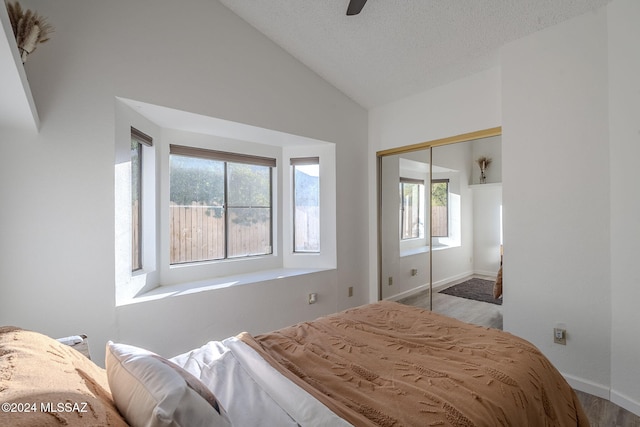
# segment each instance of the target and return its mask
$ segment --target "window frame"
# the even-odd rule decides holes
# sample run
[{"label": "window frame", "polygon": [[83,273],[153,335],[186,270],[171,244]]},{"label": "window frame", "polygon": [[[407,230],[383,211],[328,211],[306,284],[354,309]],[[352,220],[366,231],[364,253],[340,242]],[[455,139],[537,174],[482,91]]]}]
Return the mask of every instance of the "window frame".
[{"label": "window frame", "polygon": [[[208,149],[182,145],[169,144],[169,165],[171,161],[171,156],[189,157],[206,160],[218,161],[223,163],[223,197],[222,208],[224,220],[223,256],[215,258],[173,262],[169,258],[169,267],[187,264],[217,262],[264,256],[273,255],[274,225],[274,193],[273,189],[274,181],[274,170],[278,164],[276,158],[265,157],[239,153]],[[268,184],[269,188],[269,243],[267,252],[230,256],[229,250],[230,236],[231,231],[229,209],[240,208],[245,206],[232,206],[229,201],[230,186],[229,181],[229,163],[265,167],[269,168]],[[169,248],[174,247],[173,235],[169,236]],[[171,190],[171,183],[169,183],[169,193]]]},{"label": "window frame", "polygon": [[[424,223],[425,217],[424,213],[426,209],[423,202],[427,199],[424,197],[425,191],[425,180],[412,178],[400,177],[399,183],[400,185],[399,189],[400,199],[400,242],[425,238],[424,227]],[[415,185],[422,186],[422,191],[418,186],[418,200],[416,204],[418,207],[418,221],[422,220],[423,227],[421,236],[420,232],[420,226],[416,227],[417,235],[413,235],[413,226],[411,236],[405,237],[405,217],[404,213],[406,209],[405,202],[405,185]],[[419,196],[422,194],[422,198]]]},{"label": "window frame", "polygon": [[229,200],[230,187],[229,184],[229,163],[235,164],[239,164],[241,163],[225,162],[225,201],[224,205],[225,219],[225,259],[238,259],[256,256],[273,255],[273,211],[273,170],[275,167],[269,167],[269,175],[268,179],[269,185],[269,206],[267,207],[262,206],[258,208],[268,208],[269,214],[269,240],[268,251],[260,253],[230,256],[229,249],[231,229],[230,225],[231,217],[229,213],[229,209],[239,209],[250,208],[253,206],[232,206]]},{"label": "window frame", "polygon": [[[143,147],[153,147],[153,138],[134,127],[130,127],[131,146],[131,179],[132,205],[136,192],[138,204],[137,209],[132,208],[131,241],[132,256],[131,257],[131,271],[136,272],[144,269],[144,257],[143,250],[144,246],[143,223],[144,222],[143,211],[144,171],[144,151]],[[137,161],[135,166],[133,160],[133,145],[136,144],[136,149]],[[134,230],[135,220],[137,216],[137,226]],[[134,190],[134,178],[137,184]],[[137,175],[133,172],[137,168]]]},{"label": "window frame", "polygon": [[[316,156],[317,157],[304,157],[290,158],[291,174],[291,179],[292,185],[291,187],[292,199],[291,203],[292,207],[292,245],[293,253],[301,254],[308,253],[306,254],[321,253],[321,229],[320,214],[321,210],[320,203],[321,188],[320,187],[320,158]],[[318,242],[317,249],[313,250],[302,250],[297,249],[297,219],[296,214],[297,210],[296,195],[296,166],[310,166],[312,165],[317,165],[318,167],[318,205],[318,228],[317,232],[318,238]]]},{"label": "window frame", "polygon": [[[449,224],[450,220],[449,187],[449,178],[444,178],[440,179],[431,179],[431,195],[432,199],[431,210],[431,230],[432,238],[448,238],[450,234],[450,229]],[[446,233],[443,235],[435,234],[434,231],[435,230],[433,217],[434,213],[433,194],[433,187],[438,184],[446,184],[446,199],[445,203],[446,211]]]}]

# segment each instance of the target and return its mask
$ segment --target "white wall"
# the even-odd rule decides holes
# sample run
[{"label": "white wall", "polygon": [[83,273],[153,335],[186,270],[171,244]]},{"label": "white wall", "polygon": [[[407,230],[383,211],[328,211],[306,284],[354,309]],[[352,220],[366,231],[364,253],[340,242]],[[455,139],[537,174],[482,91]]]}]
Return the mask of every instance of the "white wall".
[{"label": "white wall", "polygon": [[637,326],[640,321],[638,306],[640,299],[640,277],[638,269],[640,233],[640,193],[638,189],[638,160],[640,156],[640,52],[637,45],[640,38],[640,2],[633,0],[619,0],[608,6],[609,101],[609,121],[610,193],[611,215],[610,219],[611,239],[611,294],[612,314],[611,337],[611,400],[640,415],[640,343]]},{"label": "white wall", "polygon": [[[505,239],[505,297],[509,302],[504,311],[505,327],[528,338],[541,348],[577,388],[603,396],[636,413],[640,413],[640,349],[637,338],[639,287],[637,269],[640,207],[635,170],[639,151],[640,88],[637,77],[640,70],[640,52],[637,48],[640,6],[636,1],[616,0],[607,7],[516,42],[503,50],[503,108]],[[551,330],[557,321],[566,323],[569,335],[566,347],[551,345]],[[532,208],[546,203],[553,205],[555,213],[549,220],[541,220]],[[533,159],[544,153],[554,153],[545,157],[545,168],[537,167]],[[559,182],[563,191],[551,193],[543,188],[556,188]]]},{"label": "white wall", "polygon": [[500,266],[501,224],[502,190],[501,184],[494,184],[479,185],[472,188],[473,194],[473,269],[474,273],[492,277],[496,276]]},{"label": "white wall", "polygon": [[[42,123],[37,137],[0,129],[0,179],[5,183],[0,191],[3,200],[0,252],[0,324],[14,324],[59,337],[81,332],[89,334],[94,358],[101,363],[105,340],[125,338],[133,344],[140,343],[168,355],[199,345],[206,339],[219,339],[244,329],[259,332],[368,301],[367,224],[358,213],[366,209],[367,165],[360,160],[367,154],[367,112],[316,75],[214,0],[192,0],[181,2],[149,0],[99,2],[30,0],[21,3],[47,17],[56,30],[51,40],[28,59],[27,73]],[[115,309],[114,236],[114,119],[117,96],[336,143],[338,189],[337,194],[338,270],[322,275],[231,288],[202,297],[184,296]],[[306,305],[308,291],[319,293],[317,305]],[[354,286],[355,296],[348,298],[347,287]]]},{"label": "white wall", "polygon": [[[607,26],[606,11],[602,9],[539,32],[508,45],[502,51],[504,256],[504,328],[531,341],[546,354],[560,371],[571,379],[573,385],[607,398],[610,379],[611,286],[610,281],[608,109],[607,104]],[[553,329],[559,322],[567,327],[567,346],[553,344]]]},{"label": "white wall", "polygon": [[[473,142],[473,167],[471,176],[473,185],[472,189],[473,193],[473,273],[494,277],[497,273],[500,265],[501,225],[502,190],[502,136],[497,136]],[[475,160],[481,157],[487,157],[492,160],[490,166],[485,170],[486,184],[479,185],[480,181],[480,170]]]}]

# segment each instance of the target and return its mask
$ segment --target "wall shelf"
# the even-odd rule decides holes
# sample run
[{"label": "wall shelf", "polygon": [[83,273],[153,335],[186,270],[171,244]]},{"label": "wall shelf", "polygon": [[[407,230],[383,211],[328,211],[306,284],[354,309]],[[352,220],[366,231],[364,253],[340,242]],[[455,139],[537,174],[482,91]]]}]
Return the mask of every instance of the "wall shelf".
[{"label": "wall shelf", "polygon": [[481,189],[499,188],[502,187],[502,182],[493,182],[495,183],[475,184],[471,184],[470,183],[469,188],[474,190]]},{"label": "wall shelf", "polygon": [[39,118],[27,79],[24,67],[21,60],[6,7],[0,7],[0,94],[0,128],[10,128],[38,132],[40,123]]}]

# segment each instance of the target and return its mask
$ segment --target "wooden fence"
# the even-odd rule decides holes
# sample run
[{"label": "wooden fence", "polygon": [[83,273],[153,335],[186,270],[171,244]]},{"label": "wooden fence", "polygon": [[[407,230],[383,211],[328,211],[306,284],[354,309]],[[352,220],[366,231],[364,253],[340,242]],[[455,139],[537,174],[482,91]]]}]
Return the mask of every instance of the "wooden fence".
[{"label": "wooden fence", "polygon": [[444,237],[448,236],[448,206],[432,206],[432,235],[435,237]]},{"label": "wooden fence", "polygon": [[320,249],[320,238],[319,234],[320,230],[319,221],[319,206],[297,206],[295,212],[295,235],[294,250],[302,252],[318,252]]},{"label": "wooden fence", "polygon": [[[215,212],[219,208],[197,205],[189,206],[170,204],[170,234],[171,238],[170,259],[171,264],[208,260],[221,259],[225,257],[225,217]],[[270,222],[268,220],[247,225],[234,222],[235,217],[232,213],[229,222],[227,257],[234,257],[259,254],[271,253]]]},{"label": "wooden fence", "polygon": [[[432,235],[435,237],[444,237],[448,236],[448,210],[447,206],[432,206],[432,213],[431,217],[432,225]],[[401,233],[408,231],[415,230],[415,227],[419,227],[418,223],[421,219],[417,214],[418,213],[409,209],[399,213],[404,216],[403,220],[406,227],[408,226],[408,230],[402,230]],[[428,229],[425,228],[424,233],[428,235]],[[407,235],[403,235],[402,238],[407,238]]]},{"label": "wooden fence", "polygon": [[[197,205],[185,206],[171,203],[170,208],[170,260],[171,264],[220,259],[225,258],[225,219],[223,215],[216,215],[213,207]],[[247,225],[234,222],[235,217],[232,213],[229,223],[228,244],[228,257],[235,257],[259,254],[271,253],[270,220]],[[317,207],[311,207],[311,213],[308,208],[296,210],[296,238],[297,250],[308,251],[319,250],[319,219]],[[133,270],[140,268],[138,263],[139,255],[139,222],[138,211],[134,204],[132,222],[132,264]]]},{"label": "wooden fence", "polygon": [[141,248],[140,241],[140,230],[139,207],[139,200],[134,200],[132,206],[132,272],[142,268],[141,261],[140,256],[141,258],[140,249]]}]

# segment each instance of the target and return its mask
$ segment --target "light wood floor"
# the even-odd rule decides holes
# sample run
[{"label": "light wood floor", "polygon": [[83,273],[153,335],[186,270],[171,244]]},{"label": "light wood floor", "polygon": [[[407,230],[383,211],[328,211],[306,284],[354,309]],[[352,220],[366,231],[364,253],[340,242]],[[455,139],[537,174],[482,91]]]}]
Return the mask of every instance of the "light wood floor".
[{"label": "light wood floor", "polygon": [[[451,317],[470,323],[499,329],[503,329],[502,306],[484,302],[475,301],[434,292],[433,297],[433,311]],[[623,409],[607,400],[580,391],[576,391],[590,422],[592,427],[640,427],[640,418],[632,413]],[[428,291],[420,293],[400,300],[401,303],[428,309],[429,305],[429,298]]]},{"label": "light wood floor", "polygon": [[[502,306],[484,302],[471,300],[439,293],[434,291],[433,298],[433,310],[434,312],[458,319],[468,323],[476,324],[490,327],[503,330]],[[398,301],[405,304],[419,307],[429,309],[429,296],[428,291],[425,291]]]},{"label": "light wood floor", "polygon": [[580,391],[575,391],[590,421],[592,427],[640,427],[640,417],[630,412],[625,410],[605,399],[599,398]]}]

